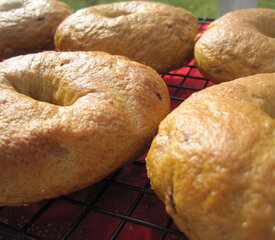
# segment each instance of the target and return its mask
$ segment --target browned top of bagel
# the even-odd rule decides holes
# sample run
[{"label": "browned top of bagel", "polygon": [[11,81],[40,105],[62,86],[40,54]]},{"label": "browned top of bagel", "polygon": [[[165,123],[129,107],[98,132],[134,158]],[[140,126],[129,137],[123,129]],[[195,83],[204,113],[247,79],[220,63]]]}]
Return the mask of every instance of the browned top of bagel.
[{"label": "browned top of bagel", "polygon": [[54,47],[53,38],[57,27],[71,12],[70,8],[65,3],[54,0],[0,0],[0,59],[2,59],[17,55],[35,52],[41,50],[50,49]]},{"label": "browned top of bagel", "polygon": [[181,66],[187,63],[192,58],[193,54],[194,39],[197,33],[198,27],[198,22],[195,16],[182,8],[178,8],[161,3],[141,1],[130,1],[128,2],[121,2],[96,6],[80,10],[68,17],[58,28],[55,37],[55,43],[58,50],[66,51],[71,50],[96,50],[108,52],[108,53],[122,55],[151,67],[160,72],[164,72]]},{"label": "browned top of bagel", "polygon": [[211,87],[193,95],[184,102],[174,111],[165,118],[160,125],[160,129],[157,136],[153,142],[146,160],[150,179],[154,190],[166,204],[166,208],[182,231],[186,233],[192,240],[207,240],[211,239],[226,240],[257,240],[261,239],[272,240],[275,236],[274,228],[275,224],[275,173],[275,73],[270,74],[260,74],[239,79]]},{"label": "browned top of bagel", "polygon": [[0,205],[12,205],[26,203],[54,197],[80,189],[99,180],[128,161],[133,159],[146,150],[150,143],[155,133],[159,123],[169,111],[169,97],[167,88],[163,80],[153,69],[119,56],[114,56],[100,52],[68,52],[64,53],[50,52],[45,52],[12,58],[0,64],[0,169]]},{"label": "browned top of bagel", "polygon": [[269,9],[244,9],[228,13],[212,23],[202,35],[195,45],[195,58],[200,71],[209,79],[218,83],[232,80],[237,78],[251,75],[259,73],[270,73],[275,72],[275,10]]}]

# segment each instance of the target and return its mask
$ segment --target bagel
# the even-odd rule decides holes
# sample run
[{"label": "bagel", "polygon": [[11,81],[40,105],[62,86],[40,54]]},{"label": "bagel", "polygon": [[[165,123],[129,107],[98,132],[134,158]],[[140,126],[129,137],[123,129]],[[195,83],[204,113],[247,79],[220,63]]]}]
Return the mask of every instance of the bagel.
[{"label": "bagel", "polygon": [[54,45],[54,34],[58,25],[71,13],[70,7],[64,3],[54,0],[0,0],[0,59],[3,59],[18,55],[30,53],[48,49],[53,49]]},{"label": "bagel", "polygon": [[192,14],[181,8],[177,8],[161,3],[138,1],[133,1],[129,2],[119,2],[110,4],[100,5],[79,10],[64,20],[58,28],[55,35],[55,41],[56,49],[62,51],[76,51],[80,50],[89,51],[89,50],[102,51],[112,54],[125,56],[133,60],[149,66],[161,73],[180,67],[190,61],[193,55],[194,40],[198,29],[198,21]]},{"label": "bagel", "polygon": [[166,210],[172,217],[179,228],[192,240],[261,240],[275,240],[275,177],[274,173],[275,167],[275,72],[250,76],[213,86],[194,94],[184,102],[161,122],[159,131],[150,148],[146,161],[148,172],[154,191],[166,205]]},{"label": "bagel", "polygon": [[194,53],[197,65],[201,73],[207,78],[217,83],[228,81],[238,78],[261,73],[275,73],[275,10],[269,9],[243,9],[228,13],[210,24],[208,28],[201,36],[195,45],[195,49]]},{"label": "bagel", "polygon": [[0,110],[1,114],[0,123],[0,205],[20,205],[66,194],[85,187],[101,179],[122,165],[148,150],[149,145],[156,132],[159,122],[168,113],[170,101],[167,88],[163,80],[153,69],[130,60],[124,57],[114,56],[101,52],[71,52],[59,53],[51,51],[14,57],[0,63]]}]

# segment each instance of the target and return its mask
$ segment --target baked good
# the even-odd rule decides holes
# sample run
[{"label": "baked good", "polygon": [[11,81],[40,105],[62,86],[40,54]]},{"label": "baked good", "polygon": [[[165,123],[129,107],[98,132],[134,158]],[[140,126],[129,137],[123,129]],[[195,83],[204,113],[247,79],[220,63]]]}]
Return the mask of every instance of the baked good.
[{"label": "baked good", "polygon": [[161,122],[158,134],[152,144],[146,160],[149,176],[154,190],[160,198],[166,205],[166,210],[172,217],[179,228],[192,240],[258,240],[262,239],[269,240],[275,239],[275,177],[274,173],[275,165],[275,73],[250,76],[213,86],[194,94],[184,102]]},{"label": "baked good", "polygon": [[205,77],[217,83],[233,80],[234,79],[259,73],[270,73],[275,72],[275,10],[269,9],[256,9],[244,9],[228,13],[210,24],[208,28],[201,36],[195,45],[195,58],[198,67]]},{"label": "baked good", "polygon": [[152,69],[123,57],[114,56],[101,52],[73,52],[59,53],[51,51],[47,52],[18,56],[5,61],[0,64],[0,108],[1,115],[0,122],[0,205],[20,205],[66,194],[87,186],[101,179],[125,163],[134,159],[148,149],[160,121],[169,111],[169,97],[167,88],[161,77]]},{"label": "baked good", "polygon": [[161,73],[177,68],[187,63],[193,56],[194,39],[197,33],[198,27],[198,21],[192,14],[181,8],[177,8],[161,3],[141,1],[127,1],[95,6],[80,10],[65,19],[58,28],[55,35],[55,40],[56,48],[61,51],[91,50],[104,51],[113,54],[125,56],[133,60],[149,66]]},{"label": "baked good", "polygon": [[0,59],[8,58],[17,55],[29,53],[49,49],[53,49],[54,45],[54,34],[58,25],[71,13],[70,8],[65,3],[54,0],[0,0]]}]

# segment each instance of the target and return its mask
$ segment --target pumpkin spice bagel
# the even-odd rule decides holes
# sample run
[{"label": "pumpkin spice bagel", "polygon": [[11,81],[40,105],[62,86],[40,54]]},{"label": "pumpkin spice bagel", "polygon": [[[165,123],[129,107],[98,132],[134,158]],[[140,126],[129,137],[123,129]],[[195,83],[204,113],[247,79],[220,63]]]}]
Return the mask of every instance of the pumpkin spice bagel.
[{"label": "pumpkin spice bagel", "polygon": [[130,60],[124,57],[114,56],[101,52],[68,52],[64,53],[50,52],[45,52],[15,57],[0,63],[0,163],[0,205],[19,205],[59,196],[85,187],[101,179],[122,165],[146,151],[155,133],[159,123],[168,112],[170,102],[167,88],[163,80],[153,69]]},{"label": "pumpkin spice bagel", "polygon": [[158,133],[152,144],[146,160],[148,172],[154,191],[166,205],[166,210],[172,217],[179,228],[192,240],[275,240],[275,173],[275,73],[266,73],[242,78],[211,87],[194,94],[184,102],[161,122]]},{"label": "pumpkin spice bagel", "polygon": [[8,58],[17,55],[40,51],[47,49],[53,49],[54,45],[54,34],[58,25],[71,13],[69,6],[62,2],[54,0],[0,0],[0,59]]},{"label": "pumpkin spice bagel", "polygon": [[125,56],[133,60],[149,66],[161,73],[177,68],[186,64],[190,61],[193,55],[194,40],[198,30],[198,22],[196,17],[186,10],[161,3],[141,1],[130,1],[128,2],[120,2],[95,6],[79,10],[64,20],[57,29],[55,36],[55,40],[56,48],[61,51],[71,51],[82,50],[87,51],[91,50],[102,51],[112,54]]},{"label": "pumpkin spice bagel", "polygon": [[233,80],[234,79],[259,73],[271,73],[275,72],[275,10],[269,9],[241,9],[227,14],[211,23],[208,28],[201,36],[195,45],[195,58],[198,67],[205,77],[217,83]]}]

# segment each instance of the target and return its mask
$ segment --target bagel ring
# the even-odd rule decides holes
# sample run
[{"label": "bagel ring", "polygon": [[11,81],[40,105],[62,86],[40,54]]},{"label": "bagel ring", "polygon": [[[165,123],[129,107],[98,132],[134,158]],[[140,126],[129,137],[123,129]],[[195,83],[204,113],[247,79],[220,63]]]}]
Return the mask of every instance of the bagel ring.
[{"label": "bagel ring", "polygon": [[196,36],[198,28],[198,23],[197,18],[187,11],[181,8],[177,8],[161,3],[141,1],[133,1],[129,2],[120,2],[109,4],[95,6],[79,10],[64,20],[57,29],[55,36],[55,41],[56,49],[62,51],[71,51],[82,50],[87,51],[91,50],[107,52],[111,54],[125,56],[133,60],[149,66],[161,73],[180,67],[189,62],[193,56],[194,40]]},{"label": "bagel ring", "polygon": [[0,59],[5,59],[14,56],[54,48],[54,34],[58,25],[69,15],[71,14],[71,10],[65,3],[54,0],[0,0]]},{"label": "bagel ring", "polygon": [[211,23],[208,28],[201,36],[195,45],[195,57],[197,65],[199,69],[207,79],[211,80],[217,83],[234,80],[234,79],[259,73],[275,73],[275,10],[271,9],[241,9],[227,14]]},{"label": "bagel ring", "polygon": [[114,56],[101,52],[44,52],[15,57],[0,63],[0,110],[1,114],[0,123],[0,205],[19,205],[59,196],[85,187],[101,179],[125,163],[134,159],[147,150],[155,133],[159,123],[168,112],[170,103],[168,90],[163,80],[153,69],[130,60],[124,57]]},{"label": "bagel ring", "polygon": [[151,146],[146,161],[149,176],[154,190],[166,205],[166,209],[181,230],[192,240],[207,240],[211,239],[226,240],[230,239],[239,240],[257,240],[261,239],[270,240],[275,239],[275,174],[275,73],[265,73],[242,78],[210,87],[192,95],[161,122],[159,131]]}]

